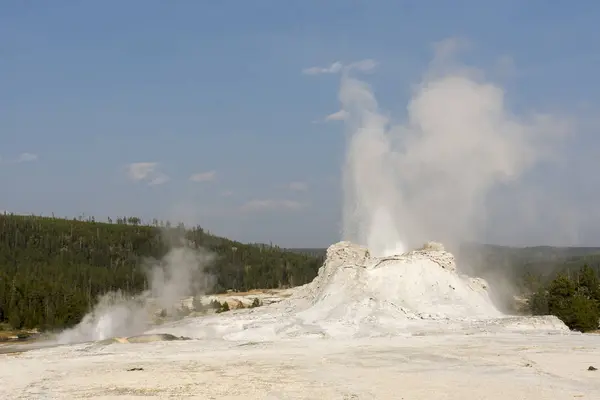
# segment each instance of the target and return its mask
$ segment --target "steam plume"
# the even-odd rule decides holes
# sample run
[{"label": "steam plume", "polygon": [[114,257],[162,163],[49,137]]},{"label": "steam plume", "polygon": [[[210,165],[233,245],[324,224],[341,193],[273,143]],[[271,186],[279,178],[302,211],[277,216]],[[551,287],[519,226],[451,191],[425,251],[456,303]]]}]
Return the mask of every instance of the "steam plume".
[{"label": "steam plume", "polygon": [[344,208],[343,235],[345,239],[367,245],[376,256],[401,252],[430,240],[440,241],[453,248],[465,240],[475,240],[483,234],[487,217],[492,211],[486,198],[492,189],[517,182],[531,168],[552,156],[553,150],[566,131],[566,123],[552,116],[533,113],[523,116],[513,115],[507,108],[503,89],[494,83],[485,80],[482,71],[458,65],[453,58],[460,42],[449,40],[436,44],[436,54],[421,82],[416,86],[407,107],[407,117],[404,123],[394,127],[381,111],[369,85],[352,76],[353,69],[347,68],[342,74],[339,98],[346,116],[347,140],[346,167],[344,171]]},{"label": "steam plume", "polygon": [[[148,292],[136,297],[127,296],[119,292],[113,292],[103,295],[92,311],[84,317],[78,325],[61,333],[58,338],[58,342],[63,344],[99,340],[120,336],[129,336],[144,333],[153,323],[152,309],[148,303],[149,298],[158,306],[166,311],[169,316],[178,308],[180,300],[184,297],[203,293],[213,285],[213,278],[204,272],[205,267],[214,259],[214,255],[203,248],[197,248],[180,238],[176,239],[170,238],[173,248],[160,260],[147,260],[147,267],[148,279],[150,287]],[[177,244],[172,240],[177,240]]]}]

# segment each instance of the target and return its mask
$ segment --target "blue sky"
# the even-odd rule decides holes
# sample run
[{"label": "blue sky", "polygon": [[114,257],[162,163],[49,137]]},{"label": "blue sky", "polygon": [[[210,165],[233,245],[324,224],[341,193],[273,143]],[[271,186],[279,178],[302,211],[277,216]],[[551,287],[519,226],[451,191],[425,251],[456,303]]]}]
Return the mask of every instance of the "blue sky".
[{"label": "blue sky", "polygon": [[[301,73],[304,68],[365,59],[377,60],[378,68],[368,77],[383,108],[402,117],[412,88],[431,59],[431,43],[449,37],[466,37],[475,45],[464,61],[480,66],[501,82],[514,113],[531,108],[562,111],[583,121],[581,134],[569,150],[574,164],[589,174],[574,190],[582,190],[581,201],[591,207],[600,179],[589,180],[590,160],[599,155],[596,126],[600,96],[597,74],[600,69],[600,3],[589,1],[375,1],[206,1],[108,0],[95,2],[3,0],[0,21],[0,210],[62,216],[93,215],[99,218],[136,215],[143,218],[178,219],[203,225],[208,230],[244,241],[270,242],[286,246],[325,246],[340,238],[340,172],[344,151],[343,126],[338,123],[315,122],[338,110],[339,75],[327,74],[312,77]],[[589,230],[583,242],[600,244],[600,236]],[[567,188],[578,174],[573,170],[562,182]]]}]

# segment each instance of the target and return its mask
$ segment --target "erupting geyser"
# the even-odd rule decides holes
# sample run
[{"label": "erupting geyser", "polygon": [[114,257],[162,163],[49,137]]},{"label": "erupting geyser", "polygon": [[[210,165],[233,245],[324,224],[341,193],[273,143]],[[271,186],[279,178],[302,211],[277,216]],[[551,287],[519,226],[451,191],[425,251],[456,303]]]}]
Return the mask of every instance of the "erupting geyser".
[{"label": "erupting geyser", "polygon": [[[556,317],[517,318],[503,316],[490,301],[485,280],[462,275],[457,271],[454,256],[441,245],[426,241],[437,240],[453,251],[461,242],[481,239],[487,218],[494,211],[486,199],[497,185],[517,180],[541,159],[550,153],[553,138],[560,137],[565,125],[548,116],[517,118],[505,109],[503,89],[483,80],[481,73],[447,62],[457,44],[450,40],[440,44],[431,68],[416,87],[408,104],[405,124],[395,125],[382,113],[370,87],[353,76],[354,72],[374,67],[373,61],[335,67],[342,73],[339,97],[347,133],[347,149],[343,175],[343,241],[329,247],[326,260],[313,282],[294,289],[291,297],[271,306],[182,322],[160,327],[159,331],[197,338],[209,337],[233,340],[272,340],[291,336],[346,337],[392,335],[431,330],[449,331],[505,329],[568,330]],[[139,334],[149,323],[140,304],[130,303],[101,307],[85,318],[78,327],[61,335],[67,341],[103,339],[112,335]],[[152,294],[164,306],[175,305],[180,296],[191,295],[190,279],[194,268],[208,261],[194,250],[183,248],[166,257],[168,275],[161,268],[152,276]]]},{"label": "erupting geyser", "polygon": [[458,47],[456,41],[448,40],[437,45],[438,52],[422,81],[415,88],[408,104],[405,123],[392,125],[389,118],[381,112],[370,86],[352,76],[361,69],[352,64],[343,68],[339,95],[346,128],[347,142],[346,160],[343,171],[344,194],[343,239],[367,246],[375,256],[397,254],[419,246],[429,240],[439,241],[452,250],[463,241],[479,241],[483,238],[487,220],[496,211],[486,197],[499,185],[514,182],[551,152],[554,139],[562,137],[566,124],[546,115],[533,115],[518,119],[505,108],[503,88],[482,79],[483,73],[470,68],[463,68],[451,59],[453,50]]},{"label": "erupting geyser", "polygon": [[[328,248],[326,262],[313,282],[298,290],[298,296],[310,299],[311,305],[297,314],[304,322],[320,326],[330,335],[388,333],[398,328],[407,329],[418,321],[426,321],[483,322],[503,316],[489,299],[485,280],[458,274],[453,255],[440,244],[431,243],[418,250],[411,250],[431,239],[440,241],[451,248],[457,248],[461,242],[480,239],[491,206],[486,202],[488,194],[498,185],[517,180],[548,153],[553,137],[560,137],[564,124],[557,123],[551,117],[536,115],[530,118],[518,119],[505,109],[503,89],[484,80],[478,71],[458,67],[448,59],[458,46],[454,40],[441,42],[430,69],[416,88],[408,104],[406,123],[394,126],[381,111],[370,86],[352,76],[357,71],[365,70],[365,63],[357,63],[341,68],[340,111],[346,125],[347,147],[343,176],[343,241]],[[554,317],[540,319],[543,326],[564,331],[565,326]]]}]

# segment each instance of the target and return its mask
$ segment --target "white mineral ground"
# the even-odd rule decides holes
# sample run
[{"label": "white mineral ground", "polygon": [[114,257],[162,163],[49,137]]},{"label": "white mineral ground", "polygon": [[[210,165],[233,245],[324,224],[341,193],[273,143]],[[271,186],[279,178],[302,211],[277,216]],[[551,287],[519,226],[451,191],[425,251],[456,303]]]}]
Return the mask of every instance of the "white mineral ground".
[{"label": "white mineral ground", "polygon": [[268,306],[182,320],[150,329],[147,333],[169,333],[193,338],[185,341],[101,344],[92,342],[58,346],[0,355],[0,399],[117,399],[136,398],[267,399],[600,399],[598,371],[588,370],[588,366],[600,367],[600,335],[573,334],[556,317],[519,317],[502,315],[489,300],[485,281],[458,275],[453,256],[436,245],[399,256],[371,257],[366,249],[347,242],[341,242],[329,248],[326,262],[312,283],[293,289],[291,296]]}]

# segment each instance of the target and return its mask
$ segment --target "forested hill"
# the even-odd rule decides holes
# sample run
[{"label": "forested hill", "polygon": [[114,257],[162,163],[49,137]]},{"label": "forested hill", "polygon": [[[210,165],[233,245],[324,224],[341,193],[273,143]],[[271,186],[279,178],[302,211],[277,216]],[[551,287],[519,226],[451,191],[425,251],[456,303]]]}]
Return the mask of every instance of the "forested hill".
[{"label": "forested hill", "polygon": [[216,260],[206,269],[217,279],[212,291],[238,290],[243,291],[255,288],[274,288],[300,285],[309,282],[315,277],[323,259],[310,254],[287,251],[274,246],[244,244],[212,235],[199,227],[187,229],[181,225],[172,228],[168,223],[163,226],[156,221],[153,226],[143,225],[138,218],[119,218],[108,223],[43,217],[0,214],[0,323],[7,323],[16,328],[26,327],[51,328],[65,327],[77,323],[96,301],[98,295],[119,289],[129,293],[138,293],[148,287],[143,263],[149,256],[160,260],[169,250],[168,237],[184,236],[195,246],[205,248],[216,254]]},{"label": "forested hill", "polygon": [[474,272],[487,279],[491,279],[499,273],[505,278],[512,279],[515,284],[524,285],[523,289],[528,290],[532,289],[531,285],[535,283],[546,283],[553,279],[559,273],[565,273],[575,275],[585,264],[600,272],[600,247],[555,247],[549,246],[515,247],[469,243],[463,245],[458,254],[457,262],[461,267],[470,266],[471,270],[466,272]]}]

